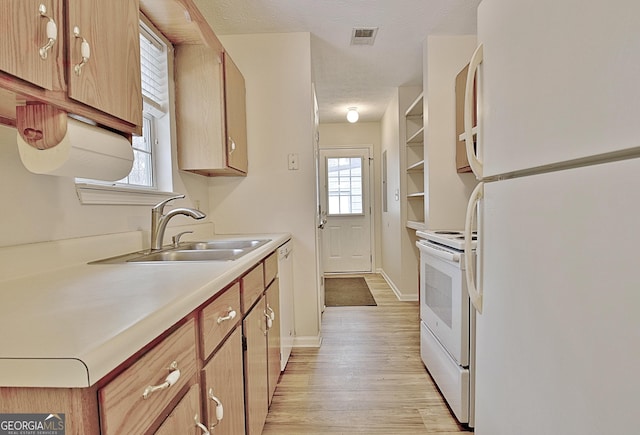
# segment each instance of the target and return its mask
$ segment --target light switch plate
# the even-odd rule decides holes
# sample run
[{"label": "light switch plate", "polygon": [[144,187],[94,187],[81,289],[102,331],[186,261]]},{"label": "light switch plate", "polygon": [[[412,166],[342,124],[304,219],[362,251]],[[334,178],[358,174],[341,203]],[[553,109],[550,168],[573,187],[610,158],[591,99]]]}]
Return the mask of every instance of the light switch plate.
[{"label": "light switch plate", "polygon": [[288,169],[291,170],[297,170],[299,169],[298,160],[298,154],[296,153],[290,153],[292,154],[288,154]]}]

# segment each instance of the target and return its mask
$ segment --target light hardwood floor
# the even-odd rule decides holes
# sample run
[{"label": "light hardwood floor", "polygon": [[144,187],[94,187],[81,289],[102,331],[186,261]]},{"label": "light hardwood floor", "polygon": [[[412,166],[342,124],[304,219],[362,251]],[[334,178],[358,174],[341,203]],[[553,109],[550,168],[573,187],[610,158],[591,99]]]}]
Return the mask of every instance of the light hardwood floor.
[{"label": "light hardwood floor", "polygon": [[322,332],[324,340],[320,349],[294,349],[285,371],[280,378],[263,431],[263,435],[297,435],[365,433],[370,434],[436,434],[440,435],[469,434],[456,422],[421,361],[419,351],[419,307],[417,302],[399,302],[383,278],[377,274],[366,274],[365,278],[378,305],[374,307],[328,307],[323,315]]}]

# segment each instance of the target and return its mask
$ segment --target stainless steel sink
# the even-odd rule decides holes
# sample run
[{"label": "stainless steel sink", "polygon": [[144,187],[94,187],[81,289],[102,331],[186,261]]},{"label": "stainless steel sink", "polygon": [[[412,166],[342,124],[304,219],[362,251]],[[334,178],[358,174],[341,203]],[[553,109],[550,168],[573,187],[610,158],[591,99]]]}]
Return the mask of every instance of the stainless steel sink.
[{"label": "stainless steel sink", "polygon": [[224,261],[235,260],[250,251],[239,249],[210,249],[206,250],[202,249],[200,250],[173,250],[157,252],[152,253],[131,259],[127,260],[129,262],[144,262],[167,261]]},{"label": "stainless steel sink", "polygon": [[235,249],[252,250],[263,245],[269,241],[268,239],[258,239],[254,240],[218,240],[195,242],[184,242],[180,244],[178,248],[181,250],[200,250],[223,249]]},{"label": "stainless steel sink", "polygon": [[92,264],[142,263],[145,262],[190,262],[213,261],[230,261],[235,260],[263,245],[270,241],[270,239],[238,240],[228,239],[226,240],[215,240],[195,242],[182,242],[176,247],[167,248],[159,251],[142,251],[96,261],[89,263]]}]

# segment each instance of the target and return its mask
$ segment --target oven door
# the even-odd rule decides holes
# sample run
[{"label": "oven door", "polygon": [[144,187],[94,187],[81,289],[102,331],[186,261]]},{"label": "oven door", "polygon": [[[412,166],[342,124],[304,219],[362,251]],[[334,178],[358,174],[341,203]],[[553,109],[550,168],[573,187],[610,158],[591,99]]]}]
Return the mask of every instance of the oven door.
[{"label": "oven door", "polygon": [[464,274],[464,258],[461,252],[447,249],[424,240],[420,240],[416,243],[420,251],[420,311],[421,319],[444,348],[459,365],[465,367],[469,365],[469,301]]}]

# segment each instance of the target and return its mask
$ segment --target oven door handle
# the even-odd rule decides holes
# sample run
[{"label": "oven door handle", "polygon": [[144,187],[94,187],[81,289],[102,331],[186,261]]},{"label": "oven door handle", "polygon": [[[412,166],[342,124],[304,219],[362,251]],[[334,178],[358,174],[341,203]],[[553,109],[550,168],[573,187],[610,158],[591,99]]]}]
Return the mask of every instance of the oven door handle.
[{"label": "oven door handle", "polygon": [[448,261],[459,263],[461,255],[457,253],[453,253],[432,245],[427,242],[423,241],[419,241],[415,243],[419,249],[429,254]]}]

